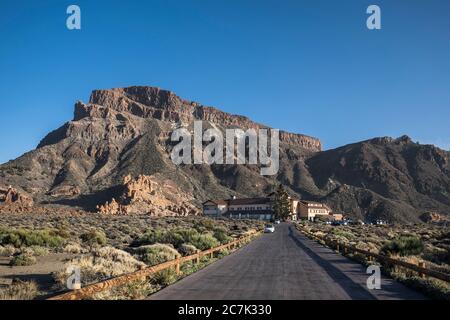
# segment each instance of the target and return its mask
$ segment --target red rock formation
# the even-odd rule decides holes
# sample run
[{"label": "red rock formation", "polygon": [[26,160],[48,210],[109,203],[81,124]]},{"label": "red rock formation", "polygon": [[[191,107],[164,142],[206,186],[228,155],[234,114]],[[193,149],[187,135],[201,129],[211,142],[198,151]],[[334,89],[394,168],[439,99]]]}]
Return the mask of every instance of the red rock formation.
[{"label": "red rock formation", "polygon": [[200,214],[198,210],[191,202],[193,198],[179,190],[172,181],[167,180],[163,180],[158,176],[150,176],[140,175],[134,179],[129,175],[124,178],[124,192],[118,201],[113,198],[110,202],[97,206],[98,213],[108,215],[133,214],[149,214],[153,216],[180,216],[195,215]]},{"label": "red rock formation", "polygon": [[34,203],[33,198],[29,195],[10,186],[7,188],[0,188],[0,205],[8,207],[16,207],[13,209],[19,209],[19,210],[32,207]]},{"label": "red rock formation", "polygon": [[434,212],[426,212],[419,217],[423,222],[428,223],[433,222],[437,222],[441,220],[441,216],[438,213]]},{"label": "red rock formation", "polygon": [[[224,127],[238,127],[245,130],[250,129],[259,129],[268,127],[257,123],[244,116],[230,114],[214,108],[201,105],[195,102],[184,100],[172,92],[153,87],[130,87],[126,88],[119,88],[108,90],[96,90],[92,92],[89,105],[77,104],[75,114],[76,120],[94,113],[102,117],[109,108],[121,112],[126,112],[144,118],[154,118],[160,120],[186,124],[192,123],[195,120],[199,120],[208,121]],[[308,150],[315,151],[321,151],[322,147],[319,139],[304,135],[280,131],[280,141],[285,143],[298,145]]]}]

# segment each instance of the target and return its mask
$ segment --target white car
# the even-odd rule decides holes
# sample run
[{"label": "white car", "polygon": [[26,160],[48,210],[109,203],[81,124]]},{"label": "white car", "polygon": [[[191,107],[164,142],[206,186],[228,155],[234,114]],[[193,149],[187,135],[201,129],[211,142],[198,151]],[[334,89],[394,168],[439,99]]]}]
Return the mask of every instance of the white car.
[{"label": "white car", "polygon": [[265,225],[264,232],[267,233],[271,233],[275,232],[275,228],[274,225],[270,224],[266,224],[268,225]]},{"label": "white car", "polygon": [[275,224],[280,224],[280,220],[275,220]]}]

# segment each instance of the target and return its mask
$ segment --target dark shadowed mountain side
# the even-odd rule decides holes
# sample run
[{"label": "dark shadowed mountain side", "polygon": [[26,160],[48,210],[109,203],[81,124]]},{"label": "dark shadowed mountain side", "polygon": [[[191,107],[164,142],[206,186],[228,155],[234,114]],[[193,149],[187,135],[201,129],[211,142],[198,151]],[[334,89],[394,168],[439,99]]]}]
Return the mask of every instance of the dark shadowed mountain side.
[{"label": "dark shadowed mountain side", "polygon": [[401,220],[405,217],[416,217],[416,212],[424,211],[450,212],[450,153],[437,148],[431,145],[422,145],[412,142],[409,137],[404,136],[397,139],[387,138],[377,138],[319,153],[314,155],[306,161],[311,174],[314,178],[317,186],[321,189],[333,189],[321,198],[328,203],[336,210],[345,212],[351,211],[360,216],[380,217],[397,220]]},{"label": "dark shadowed mountain side", "polygon": [[160,185],[173,182],[184,196],[191,195],[193,204],[199,206],[202,201],[211,198],[225,198],[233,196],[258,196],[270,192],[277,183],[284,183],[291,194],[302,198],[326,201],[334,210],[361,218],[374,218],[381,217],[394,221],[415,222],[423,212],[434,211],[444,214],[450,213],[450,153],[429,145],[418,145],[405,136],[398,139],[378,138],[322,152],[320,140],[300,134],[280,132],[280,170],[276,176],[261,176],[259,165],[174,165],[169,155],[174,145],[169,139],[174,128],[185,127],[192,132],[194,120],[202,120],[204,129],[215,127],[223,132],[228,128],[255,129],[268,128],[245,117],[223,112],[217,109],[181,99],[172,92],[151,87],[131,87],[117,89],[93,91],[88,105],[78,101],[75,106],[74,119],[46,136],[36,149],[14,160],[0,166],[0,187],[13,186],[24,194],[31,195],[37,205],[74,207],[96,212],[97,205],[122,197],[123,182],[126,177],[151,176],[153,183]]}]

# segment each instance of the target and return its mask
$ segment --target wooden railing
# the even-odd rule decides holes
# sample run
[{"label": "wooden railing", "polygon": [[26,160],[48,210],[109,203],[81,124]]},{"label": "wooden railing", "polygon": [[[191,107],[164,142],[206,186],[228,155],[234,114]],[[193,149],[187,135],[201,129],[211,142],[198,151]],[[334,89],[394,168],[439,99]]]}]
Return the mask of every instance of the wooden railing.
[{"label": "wooden railing", "polygon": [[391,258],[387,256],[354,247],[343,243],[336,240],[332,241],[324,237],[318,236],[306,230],[297,223],[297,229],[304,234],[310,238],[320,241],[324,242],[327,246],[345,255],[352,253],[357,253],[367,257],[370,262],[373,258],[374,259],[387,265],[397,266],[414,271],[418,273],[421,278],[427,276],[441,280],[446,282],[450,282],[450,274],[426,268],[426,265],[424,263],[420,263],[417,265],[403,261]]},{"label": "wooden railing", "polygon": [[209,256],[212,258],[216,252],[226,249],[233,249],[248,241],[262,233],[263,232],[259,231],[245,236],[214,248],[209,249],[195,254],[179,258],[154,266],[145,268],[132,273],[116,277],[93,284],[88,285],[80,289],[67,292],[48,298],[48,300],[80,300],[91,297],[95,294],[106,290],[115,287],[129,283],[133,281],[148,277],[165,269],[174,268],[179,275],[180,271],[180,266],[184,263],[192,261],[199,263],[203,257]]}]

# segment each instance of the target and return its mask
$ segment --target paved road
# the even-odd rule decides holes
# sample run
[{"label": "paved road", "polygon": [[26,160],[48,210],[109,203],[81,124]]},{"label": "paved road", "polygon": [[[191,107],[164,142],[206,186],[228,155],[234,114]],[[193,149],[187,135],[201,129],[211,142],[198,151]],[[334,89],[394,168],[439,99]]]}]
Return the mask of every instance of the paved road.
[{"label": "paved road", "polygon": [[423,296],[388,278],[382,278],[381,290],[368,290],[366,284],[367,276],[364,267],[310,240],[298,232],[292,224],[283,223],[276,226],[276,233],[263,235],[238,251],[207,267],[152,295],[149,299],[160,300],[252,300],[331,299],[335,300],[348,299],[423,299]]}]

